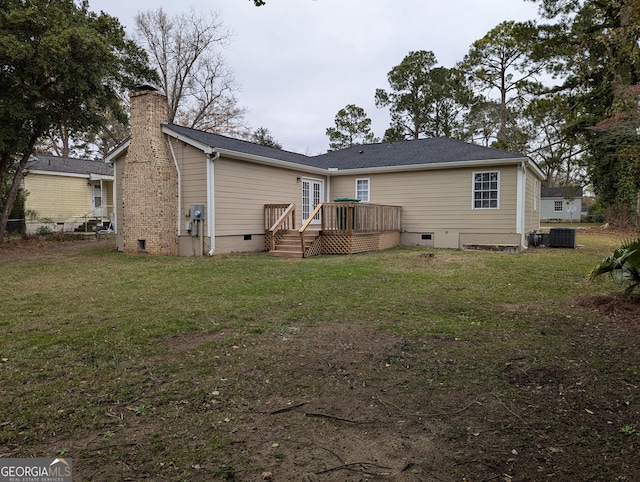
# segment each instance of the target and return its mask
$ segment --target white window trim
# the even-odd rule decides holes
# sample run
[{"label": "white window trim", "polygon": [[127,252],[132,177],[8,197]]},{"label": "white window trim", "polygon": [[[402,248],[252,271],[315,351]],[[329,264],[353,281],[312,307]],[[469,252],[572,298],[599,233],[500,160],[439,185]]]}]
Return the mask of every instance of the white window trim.
[{"label": "white window trim", "polygon": [[371,198],[371,183],[370,178],[356,178],[355,181],[355,198],[358,199],[358,182],[361,181],[366,181],[367,183],[367,201],[361,200],[361,202],[370,202]]},{"label": "white window trim", "polygon": [[[554,201],[554,212],[563,212],[564,210],[564,201],[560,200],[561,201],[555,200]],[[558,203],[560,203],[559,205],[560,209],[557,209],[558,205]]]},{"label": "white window trim", "polygon": [[[491,170],[487,171],[476,171],[472,172],[472,185],[471,206],[472,210],[500,210],[500,200],[501,184],[500,180],[501,178],[500,174],[500,170]],[[475,178],[477,174],[489,174],[492,173],[497,173],[497,207],[489,207],[485,208],[481,207],[475,207]]]}]

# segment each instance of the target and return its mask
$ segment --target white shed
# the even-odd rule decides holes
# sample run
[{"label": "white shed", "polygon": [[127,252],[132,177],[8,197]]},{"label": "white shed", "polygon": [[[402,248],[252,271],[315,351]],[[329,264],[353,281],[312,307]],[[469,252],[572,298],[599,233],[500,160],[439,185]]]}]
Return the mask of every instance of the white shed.
[{"label": "white shed", "polygon": [[541,207],[540,218],[544,221],[580,221],[582,208],[582,198],[583,192],[582,188],[576,186],[541,188]]}]

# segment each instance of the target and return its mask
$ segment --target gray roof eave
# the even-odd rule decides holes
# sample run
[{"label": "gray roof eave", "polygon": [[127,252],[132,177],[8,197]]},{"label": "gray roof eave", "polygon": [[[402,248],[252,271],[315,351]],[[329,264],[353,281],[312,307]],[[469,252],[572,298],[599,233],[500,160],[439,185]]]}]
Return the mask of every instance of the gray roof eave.
[{"label": "gray roof eave", "polygon": [[78,177],[96,179],[112,179],[113,171],[112,167],[102,162],[85,159],[59,156],[47,154],[38,153],[31,156],[25,168],[26,173],[55,176]]},{"label": "gray roof eave", "polygon": [[162,132],[174,138],[202,151],[206,154],[212,154],[217,151],[215,148],[204,143],[198,141],[188,136],[179,133],[172,129],[166,124],[162,124]]},{"label": "gray roof eave", "polygon": [[327,175],[327,169],[313,167],[302,164],[251,154],[220,148],[206,144],[177,132],[168,125],[162,125],[162,132],[174,138],[202,151],[208,155],[218,154],[230,158],[249,161],[265,165],[268,165],[318,174]]},{"label": "gray roof eave", "polygon": [[223,149],[219,149],[215,148],[214,150],[225,157],[250,161],[256,163],[306,172],[323,175],[331,174],[327,169],[323,168],[309,166],[302,164],[270,158]]},{"label": "gray roof eave", "polygon": [[111,163],[124,152],[127,151],[130,145],[131,139],[129,138],[124,141],[110,152],[103,158],[103,162],[107,163]]},{"label": "gray roof eave", "polygon": [[363,168],[345,169],[329,168],[329,174],[333,176],[361,174],[370,174],[396,172],[418,171],[478,167],[487,167],[518,164],[525,163],[529,163],[529,159],[525,157],[513,158],[487,160],[461,161],[419,164]]},{"label": "gray roof eave", "polygon": [[[327,176],[341,176],[359,174],[366,174],[419,171],[476,167],[481,168],[519,164],[524,163],[542,180],[546,176],[533,160],[525,156],[517,157],[508,157],[493,159],[484,159],[413,164],[402,164],[372,167],[350,168],[343,169],[331,167],[325,160],[324,167],[315,166],[293,160],[286,160],[244,152],[237,150],[227,149],[214,146],[178,131],[169,124],[163,124],[161,128],[163,133],[171,137],[195,148],[207,155],[223,155],[228,158],[242,160],[272,166]],[[105,162],[111,162],[129,147],[130,140],[126,140],[105,158]]]},{"label": "gray roof eave", "polygon": [[35,169],[25,169],[26,174],[42,175],[64,177],[82,178],[96,181],[98,180],[113,181],[115,176],[106,174],[84,173],[76,173],[60,171],[51,171]]}]

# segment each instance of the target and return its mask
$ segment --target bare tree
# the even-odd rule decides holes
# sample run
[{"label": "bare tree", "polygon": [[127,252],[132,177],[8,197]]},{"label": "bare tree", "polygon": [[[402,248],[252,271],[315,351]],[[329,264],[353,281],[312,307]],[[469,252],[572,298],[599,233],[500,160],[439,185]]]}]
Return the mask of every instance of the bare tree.
[{"label": "bare tree", "polygon": [[139,13],[135,18],[139,39],[146,48],[152,63],[158,71],[161,81],[161,88],[167,96],[168,108],[168,121],[204,130],[237,135],[246,135],[249,131],[245,124],[244,116],[247,110],[239,107],[234,94],[238,89],[234,76],[227,68],[220,51],[230,43],[231,33],[219,20],[218,14],[212,13],[208,16],[197,14],[192,10],[188,13],[170,17],[160,8],[156,10]]}]

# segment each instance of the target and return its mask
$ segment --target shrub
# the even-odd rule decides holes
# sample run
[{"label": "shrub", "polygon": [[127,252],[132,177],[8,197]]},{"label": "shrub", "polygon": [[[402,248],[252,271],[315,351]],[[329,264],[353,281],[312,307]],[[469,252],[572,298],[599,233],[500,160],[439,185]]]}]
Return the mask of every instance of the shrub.
[{"label": "shrub", "polygon": [[597,201],[588,208],[588,214],[586,217],[588,222],[592,222],[601,223],[605,221],[605,217],[606,211],[604,207],[601,202]]},{"label": "shrub", "polygon": [[625,295],[630,295],[635,289],[640,286],[640,238],[634,241],[627,241],[613,251],[613,253],[593,268],[589,274],[589,279],[593,280],[597,277],[603,274],[608,273],[617,281],[629,284],[625,291]]},{"label": "shrub", "polygon": [[52,232],[51,228],[50,227],[46,225],[41,225],[43,226],[39,226],[36,231],[36,235],[41,236],[47,236],[51,234]]}]

